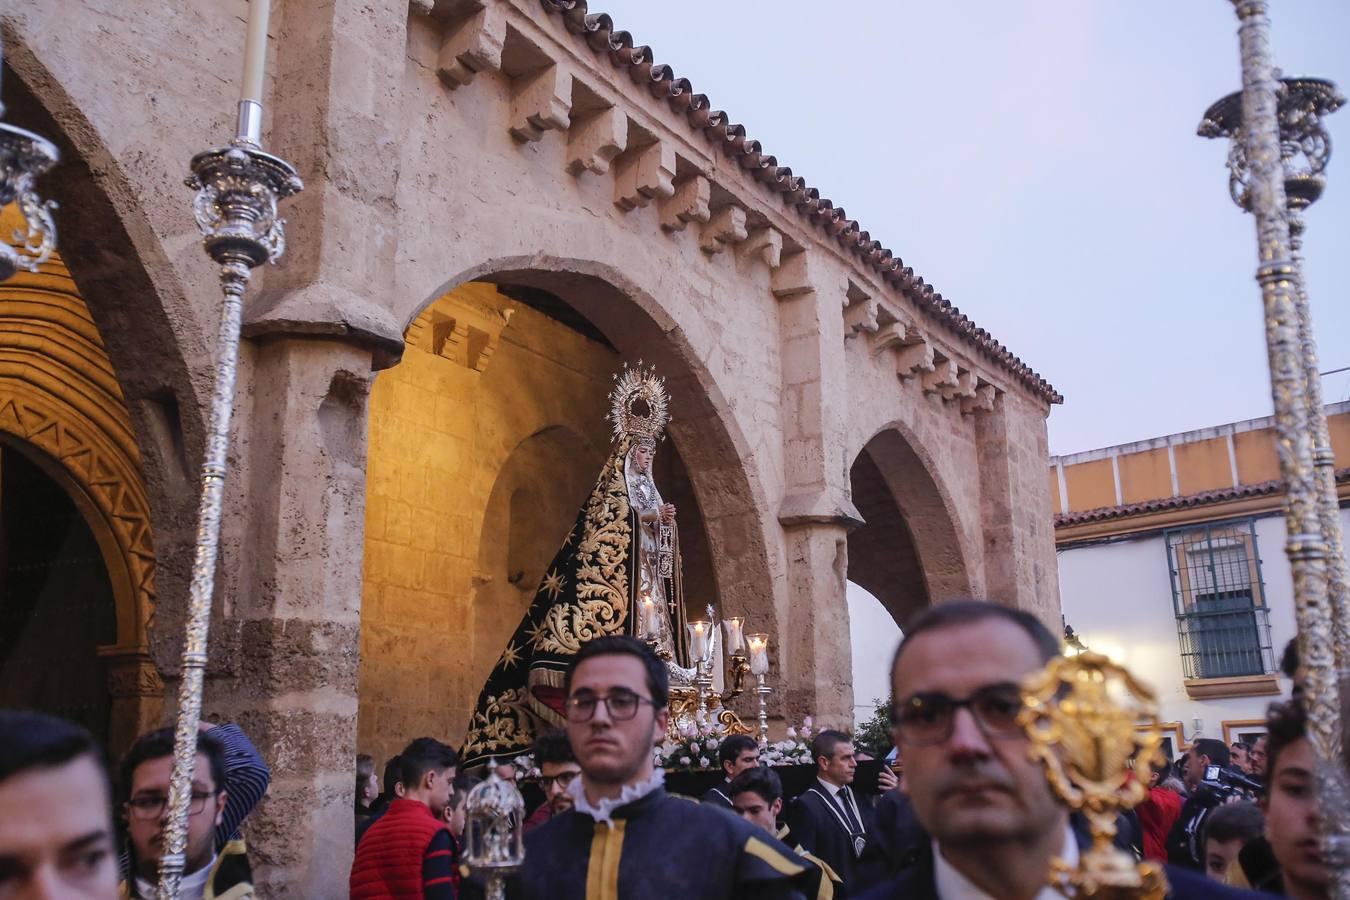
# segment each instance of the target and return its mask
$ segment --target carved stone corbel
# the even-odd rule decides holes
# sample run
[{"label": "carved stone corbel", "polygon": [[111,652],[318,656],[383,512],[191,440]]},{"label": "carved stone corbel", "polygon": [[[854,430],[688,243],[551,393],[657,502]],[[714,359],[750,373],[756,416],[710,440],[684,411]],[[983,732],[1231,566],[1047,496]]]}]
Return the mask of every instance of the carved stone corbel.
[{"label": "carved stone corbel", "polygon": [[780,266],[771,272],[771,289],[775,297],[782,300],[815,291],[815,272],[809,253],[804,249],[781,257]]},{"label": "carved stone corbel", "polygon": [[956,363],[952,360],[944,358],[933,363],[932,371],[923,374],[921,378],[922,391],[926,394],[944,396],[946,389],[957,387],[958,368]]},{"label": "carved stone corbel", "polygon": [[745,240],[748,236],[746,225],[746,210],[732,203],[718,210],[702,228],[700,236],[700,247],[705,253],[714,254],[721,252],[728,246]]},{"label": "carved stone corbel", "polygon": [[910,329],[903,345],[897,349],[895,358],[897,375],[903,380],[921,376],[925,377],[935,371],[935,355],[933,347],[924,336],[913,329]]},{"label": "carved stone corbel", "polygon": [[771,269],[777,268],[781,262],[783,238],[781,232],[771,226],[762,226],[750,232],[748,236],[738,250],[746,256],[757,256]]},{"label": "carved stone corbel", "polygon": [[963,399],[961,403],[961,415],[972,415],[982,412],[989,412],[993,410],[997,394],[997,388],[989,383],[981,381],[975,386],[974,397]]},{"label": "carved stone corbel", "polygon": [[675,185],[673,195],[660,204],[661,226],[667,232],[682,231],[689,222],[707,223],[710,218],[710,182],[705,176],[695,175],[684,179]]},{"label": "carved stone corbel", "polygon": [[571,92],[571,73],[558,64],[552,64],[535,73],[516,80],[512,109],[510,133],[518,140],[525,142],[538,141],[547,130],[566,130],[570,124]]},{"label": "carved stone corbel", "polygon": [[615,205],[625,211],[647,206],[653,199],[669,197],[675,192],[673,182],[676,166],[675,148],[666,142],[659,140],[620,155],[615,166]]},{"label": "carved stone corbel", "polygon": [[609,107],[578,122],[574,122],[568,132],[567,169],[572,175],[578,175],[585,171],[601,174],[608,172],[612,161],[624,151],[627,141],[627,115],[617,107]]},{"label": "carved stone corbel", "polygon": [[437,74],[445,85],[452,90],[471,82],[480,71],[499,71],[502,63],[502,52],[506,35],[505,7],[493,1],[471,13],[457,26],[447,31],[438,53]]}]

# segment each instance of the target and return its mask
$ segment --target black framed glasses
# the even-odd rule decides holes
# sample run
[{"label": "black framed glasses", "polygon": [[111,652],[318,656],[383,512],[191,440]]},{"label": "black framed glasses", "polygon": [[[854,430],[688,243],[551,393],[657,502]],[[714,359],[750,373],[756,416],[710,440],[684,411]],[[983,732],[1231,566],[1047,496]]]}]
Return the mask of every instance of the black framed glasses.
[{"label": "black framed glasses", "polygon": [[[131,816],[139,820],[154,820],[162,817],[168,802],[167,796],[161,795],[140,795],[127,801],[126,806]],[[189,815],[198,815],[206,808],[207,801],[214,797],[216,793],[194,792],[189,801],[188,807]]]},{"label": "black framed glasses", "polygon": [[565,771],[552,776],[545,776],[541,775],[538,779],[538,784],[546,791],[550,790],[555,783],[561,790],[566,790],[581,772],[578,770],[571,771]]},{"label": "black framed glasses", "polygon": [[1023,736],[1024,732],[1017,720],[1023,706],[1020,686],[1010,683],[1000,683],[979,688],[964,699],[954,698],[942,692],[919,692],[905,699],[892,710],[892,720],[902,742],[917,745],[941,743],[951,738],[957,709],[967,708],[986,735],[993,738]]},{"label": "black framed glasses", "polygon": [[649,698],[643,697],[631,691],[622,688],[611,690],[608,695],[601,696],[589,691],[580,691],[566,699],[566,716],[569,721],[578,722],[590,721],[594,715],[598,704],[605,704],[609,717],[616,721],[625,721],[633,719],[642,703],[654,704]]}]

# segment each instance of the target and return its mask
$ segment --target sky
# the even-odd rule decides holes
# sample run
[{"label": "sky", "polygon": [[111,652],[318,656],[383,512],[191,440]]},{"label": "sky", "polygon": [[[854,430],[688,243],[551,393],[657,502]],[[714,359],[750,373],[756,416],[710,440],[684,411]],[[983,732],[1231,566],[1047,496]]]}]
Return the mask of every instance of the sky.
[{"label": "sky", "polygon": [[[963,0],[778,0],[772,4],[747,0],[592,0],[591,11],[604,11],[733,120],[849,215],[1066,396],[1049,417],[1051,453],[1071,453],[1270,414],[1271,406],[1256,263],[1254,222],[1227,197],[1226,142],[1197,138],[1194,131],[1208,104],[1241,86],[1236,17],[1228,0],[1037,0],[1027,3]],[[1350,365],[1350,161],[1332,157],[1326,194],[1307,214],[1306,269],[1323,371]],[[1350,89],[1350,4],[1341,0],[1271,0],[1272,46],[1285,74],[1327,77]],[[1322,379],[1327,402],[1350,399],[1350,371]],[[1350,109],[1327,119],[1334,146],[1350,147]]]}]

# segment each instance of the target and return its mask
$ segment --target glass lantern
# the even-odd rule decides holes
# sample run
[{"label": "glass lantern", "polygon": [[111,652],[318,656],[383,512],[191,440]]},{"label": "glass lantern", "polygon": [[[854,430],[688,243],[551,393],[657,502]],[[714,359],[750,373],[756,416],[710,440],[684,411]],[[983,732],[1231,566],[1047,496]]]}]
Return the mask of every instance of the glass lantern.
[{"label": "glass lantern", "polygon": [[483,876],[487,900],[502,900],[505,896],[505,879],[516,872],[524,862],[523,827],[525,810],[523,798],[513,783],[499,777],[494,768],[490,776],[470,791],[465,802],[465,820],[463,860],[472,873]]}]

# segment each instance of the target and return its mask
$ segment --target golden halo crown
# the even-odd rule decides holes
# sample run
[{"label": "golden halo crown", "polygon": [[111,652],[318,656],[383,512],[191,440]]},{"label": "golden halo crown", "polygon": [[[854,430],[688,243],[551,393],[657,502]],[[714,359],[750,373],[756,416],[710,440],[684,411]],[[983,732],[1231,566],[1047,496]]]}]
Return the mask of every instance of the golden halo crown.
[{"label": "golden halo crown", "polygon": [[626,436],[636,441],[659,441],[669,420],[669,398],[662,378],[657,376],[654,368],[643,369],[639,360],[638,367],[631,368],[626,364],[621,372],[615,375],[615,385],[610,394],[611,408],[609,417],[613,425],[615,439]]}]

